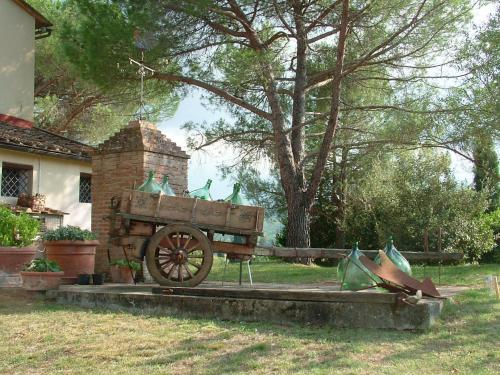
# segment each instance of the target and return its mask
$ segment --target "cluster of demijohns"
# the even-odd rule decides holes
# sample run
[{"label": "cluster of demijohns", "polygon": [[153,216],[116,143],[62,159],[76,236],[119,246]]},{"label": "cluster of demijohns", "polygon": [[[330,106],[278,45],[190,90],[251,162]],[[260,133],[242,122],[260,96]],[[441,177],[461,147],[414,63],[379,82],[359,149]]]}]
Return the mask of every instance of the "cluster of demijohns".
[{"label": "cluster of demijohns", "polygon": [[[338,269],[338,276],[341,281],[341,286],[343,290],[360,290],[374,287],[377,283],[378,277],[368,270],[361,262],[358,258],[363,254],[358,247],[358,243],[355,243],[350,254],[339,262]],[[397,250],[391,237],[387,243],[384,251],[387,256],[396,266],[397,268],[411,276],[411,268],[409,263],[405,257]],[[382,263],[378,254],[374,261],[378,264]]]},{"label": "cluster of demijohns", "polygon": [[[150,193],[158,194],[160,193],[169,196],[175,196],[175,193],[169,183],[169,179],[168,175],[164,175],[161,183],[155,182],[155,175],[154,171],[149,171],[148,176],[142,185],[137,188],[137,190]],[[212,182],[209,178],[206,183],[202,188],[196,189],[190,192],[186,192],[187,196],[204,200],[212,200],[210,189]],[[241,186],[239,182],[233,185],[233,193],[230,195],[221,201],[242,205],[246,203],[240,193]]]}]

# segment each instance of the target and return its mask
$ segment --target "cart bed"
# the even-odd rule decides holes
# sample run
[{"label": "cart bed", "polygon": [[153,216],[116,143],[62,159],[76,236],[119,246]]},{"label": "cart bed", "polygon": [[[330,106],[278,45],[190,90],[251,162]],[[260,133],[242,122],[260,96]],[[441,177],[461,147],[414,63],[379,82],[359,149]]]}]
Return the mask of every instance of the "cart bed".
[{"label": "cart bed", "polygon": [[135,190],[124,190],[122,197],[119,212],[124,218],[160,224],[181,223],[189,223],[201,229],[208,230],[213,230],[220,233],[233,234],[250,234],[261,235],[263,230],[264,208],[254,206],[236,205],[226,202],[208,201],[192,198],[161,195],[142,192]]}]

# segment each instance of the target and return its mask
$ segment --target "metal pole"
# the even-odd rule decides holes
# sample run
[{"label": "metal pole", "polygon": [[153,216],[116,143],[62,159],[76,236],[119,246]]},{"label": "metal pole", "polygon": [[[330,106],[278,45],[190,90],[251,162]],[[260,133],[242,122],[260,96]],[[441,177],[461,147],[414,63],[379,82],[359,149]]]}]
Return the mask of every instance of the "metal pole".
[{"label": "metal pole", "polygon": [[228,259],[226,258],[225,257],[224,264],[225,262],[224,267],[222,279],[222,286],[224,286],[224,282],[226,270],[228,262]]},{"label": "metal pole", "polygon": [[[442,249],[442,227],[439,227],[438,234],[438,252],[441,253]],[[441,280],[442,264],[442,259],[439,260],[438,271],[438,284],[441,284]]]},{"label": "metal pole", "polygon": [[252,277],[250,265],[250,260],[248,260],[247,263],[248,270],[250,282],[250,285],[253,286],[253,282]]},{"label": "metal pole", "polygon": [[241,287],[242,283],[242,261],[240,258],[240,267],[239,280],[239,284]]}]

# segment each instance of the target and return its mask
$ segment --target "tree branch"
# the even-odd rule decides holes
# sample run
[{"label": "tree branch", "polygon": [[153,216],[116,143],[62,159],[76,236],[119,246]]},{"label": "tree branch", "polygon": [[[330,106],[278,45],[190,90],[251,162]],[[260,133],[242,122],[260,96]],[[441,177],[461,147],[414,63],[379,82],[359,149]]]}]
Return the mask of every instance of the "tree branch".
[{"label": "tree branch", "polygon": [[334,10],[336,6],[340,4],[343,0],[338,0],[334,2],[329,6],[322,12],[320,14],[314,21],[312,21],[306,29],[305,33],[307,34],[311,31],[326,17]]},{"label": "tree branch", "polygon": [[203,81],[188,77],[173,74],[154,72],[153,78],[164,81],[171,82],[179,82],[198,87],[202,88],[220,97],[253,113],[269,121],[273,118],[271,114],[258,108],[247,102],[242,99],[235,96],[222,89]]}]

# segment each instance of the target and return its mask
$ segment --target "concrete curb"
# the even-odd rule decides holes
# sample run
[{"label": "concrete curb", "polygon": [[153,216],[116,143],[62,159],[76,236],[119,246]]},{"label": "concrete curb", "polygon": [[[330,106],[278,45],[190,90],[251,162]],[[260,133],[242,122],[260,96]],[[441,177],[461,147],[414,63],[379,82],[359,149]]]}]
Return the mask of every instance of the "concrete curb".
[{"label": "concrete curb", "polygon": [[182,295],[164,295],[154,294],[142,288],[137,291],[121,291],[115,287],[110,290],[105,288],[71,286],[48,292],[48,296],[56,299],[58,303],[76,305],[89,308],[105,308],[113,310],[170,315],[187,315],[200,318],[239,321],[262,321],[283,324],[291,322],[301,324],[326,325],[345,328],[375,328],[405,330],[426,330],[434,324],[442,309],[443,301],[423,299],[414,305],[403,304],[344,302],[292,301],[269,299],[214,297]]}]

